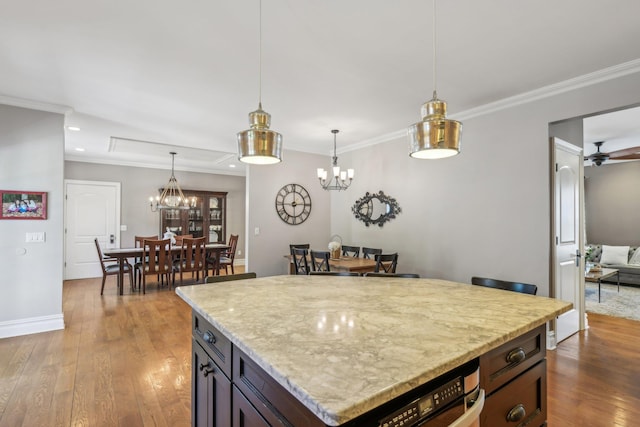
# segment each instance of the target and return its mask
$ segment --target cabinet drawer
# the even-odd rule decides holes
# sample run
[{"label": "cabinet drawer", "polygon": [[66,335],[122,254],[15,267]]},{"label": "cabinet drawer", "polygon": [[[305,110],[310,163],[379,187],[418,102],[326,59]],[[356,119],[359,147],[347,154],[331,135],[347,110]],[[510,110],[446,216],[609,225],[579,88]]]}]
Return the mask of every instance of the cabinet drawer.
[{"label": "cabinet drawer", "polygon": [[513,427],[527,426],[532,427],[545,425],[546,419],[546,360],[543,360],[507,385],[486,398],[485,406],[481,414],[481,427],[500,427],[504,426]]},{"label": "cabinet drawer", "polygon": [[503,385],[537,363],[545,357],[546,349],[546,325],[543,325],[521,336],[516,338],[485,354],[480,357],[480,385],[485,391],[489,395]]},{"label": "cabinet drawer", "polygon": [[193,336],[200,345],[206,350],[208,354],[221,370],[225,373],[227,377],[231,378],[231,350],[232,346],[230,341],[215,328],[199,314],[193,311]]},{"label": "cabinet drawer", "polygon": [[271,426],[302,426],[309,427],[326,426],[313,413],[294,397],[253,361],[237,348],[233,350],[233,383],[251,403]]}]

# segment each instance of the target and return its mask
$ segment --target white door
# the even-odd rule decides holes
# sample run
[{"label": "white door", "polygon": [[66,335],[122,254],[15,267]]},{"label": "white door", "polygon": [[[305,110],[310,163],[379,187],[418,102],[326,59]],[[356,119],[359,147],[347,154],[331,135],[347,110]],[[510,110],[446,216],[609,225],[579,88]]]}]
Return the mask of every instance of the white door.
[{"label": "white door", "polygon": [[560,342],[584,327],[584,274],[584,261],[580,255],[583,247],[582,237],[583,229],[581,218],[583,188],[581,184],[583,173],[583,158],[582,149],[559,139],[552,138],[555,155],[554,196],[554,219],[555,243],[553,296],[564,301],[572,302],[574,306],[572,310],[558,317],[556,323],[556,341]]},{"label": "white door", "polygon": [[120,208],[120,183],[106,182],[65,180],[65,280],[93,277],[101,277],[102,273],[94,241],[97,237],[102,248],[119,248]]}]

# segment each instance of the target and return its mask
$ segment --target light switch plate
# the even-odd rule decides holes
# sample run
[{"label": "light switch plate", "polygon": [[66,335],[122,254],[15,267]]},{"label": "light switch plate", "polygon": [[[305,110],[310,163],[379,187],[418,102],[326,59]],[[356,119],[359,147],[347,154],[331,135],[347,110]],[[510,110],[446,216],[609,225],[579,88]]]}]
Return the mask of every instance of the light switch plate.
[{"label": "light switch plate", "polygon": [[45,241],[45,232],[32,232],[30,233],[26,233],[25,241],[29,243],[44,243]]}]

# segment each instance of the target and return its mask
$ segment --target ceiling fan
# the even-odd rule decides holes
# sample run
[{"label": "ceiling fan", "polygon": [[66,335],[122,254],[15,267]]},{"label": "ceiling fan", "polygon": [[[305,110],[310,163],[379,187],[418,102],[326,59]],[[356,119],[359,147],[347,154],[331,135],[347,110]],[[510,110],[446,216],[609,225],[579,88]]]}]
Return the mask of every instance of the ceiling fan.
[{"label": "ceiling fan", "polygon": [[593,142],[597,149],[597,152],[585,157],[585,160],[591,160],[594,165],[599,166],[603,163],[608,160],[640,160],[640,146],[625,148],[626,149],[615,150],[607,153],[600,151],[600,147],[606,142],[604,141]]}]

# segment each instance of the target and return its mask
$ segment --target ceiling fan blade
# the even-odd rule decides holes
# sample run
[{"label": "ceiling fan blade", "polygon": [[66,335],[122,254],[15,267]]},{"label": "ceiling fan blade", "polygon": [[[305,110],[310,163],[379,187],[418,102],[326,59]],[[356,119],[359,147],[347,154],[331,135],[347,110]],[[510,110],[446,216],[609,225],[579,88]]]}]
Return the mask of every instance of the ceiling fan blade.
[{"label": "ceiling fan blade", "polygon": [[619,160],[640,159],[640,145],[635,147],[631,147],[623,149],[612,151],[608,153],[611,160]]}]

